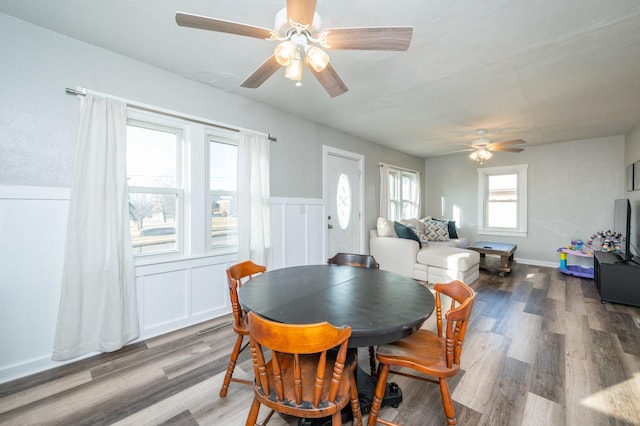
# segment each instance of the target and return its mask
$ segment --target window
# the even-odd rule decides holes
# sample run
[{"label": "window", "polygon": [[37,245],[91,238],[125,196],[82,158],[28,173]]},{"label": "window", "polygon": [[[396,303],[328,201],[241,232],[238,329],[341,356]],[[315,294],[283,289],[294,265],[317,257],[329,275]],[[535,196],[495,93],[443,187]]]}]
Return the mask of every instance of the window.
[{"label": "window", "polygon": [[336,191],[336,205],[339,224],[342,230],[346,230],[349,225],[351,217],[351,204],[352,200],[351,195],[351,186],[349,178],[346,174],[342,173],[339,178]]},{"label": "window", "polygon": [[478,169],[479,189],[479,196],[478,233],[483,234],[513,236],[520,236],[525,237],[527,233],[527,165],[517,165],[515,166],[487,168]]},{"label": "window", "polygon": [[[419,180],[420,176],[419,172],[382,165],[383,169],[386,170],[386,179],[388,187],[388,192],[387,219],[392,220],[398,220],[418,217],[419,213],[420,187]],[[385,173],[383,172],[383,180]]]},{"label": "window", "polygon": [[127,127],[127,169],[129,192],[129,213],[133,251],[135,255],[144,255],[177,252],[181,251],[181,241],[179,237],[182,231],[181,220],[183,208],[183,193],[181,173],[181,157],[183,133],[182,129],[164,126],[159,124],[129,119]]},{"label": "window", "polygon": [[237,199],[237,166],[238,144],[238,133],[224,130],[209,130],[207,137],[209,153],[209,181],[208,192],[210,211],[210,237],[209,249],[216,251],[238,251],[238,222]]},{"label": "window", "polygon": [[238,132],[207,125],[203,122],[137,110],[131,107],[128,111],[127,136],[127,171],[129,190],[129,213],[133,250],[138,262],[153,262],[157,260],[185,256],[201,256],[234,253],[238,251],[237,178]]}]

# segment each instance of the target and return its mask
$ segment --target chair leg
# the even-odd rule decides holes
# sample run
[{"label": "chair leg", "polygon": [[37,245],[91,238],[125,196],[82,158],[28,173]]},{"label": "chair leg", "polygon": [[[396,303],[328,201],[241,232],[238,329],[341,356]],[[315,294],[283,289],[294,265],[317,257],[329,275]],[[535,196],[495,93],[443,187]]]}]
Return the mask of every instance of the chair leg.
[{"label": "chair leg", "polygon": [[375,347],[370,345],[369,349],[370,361],[371,377],[377,377],[377,368],[376,364]]},{"label": "chair leg", "polygon": [[353,419],[352,426],[362,426],[362,415],[360,407],[359,399],[358,394],[357,384],[354,371],[350,376],[350,402],[352,411],[352,415]]},{"label": "chair leg", "polygon": [[260,403],[256,397],[254,396],[253,400],[246,422],[246,426],[255,426],[258,418],[260,407]]},{"label": "chair leg", "polygon": [[244,336],[239,334],[237,338],[232,352],[230,356],[230,359],[219,395],[222,398],[226,397],[228,388],[232,377],[239,354],[241,349]]},{"label": "chair leg", "polygon": [[374,426],[377,424],[377,420],[383,398],[386,390],[387,380],[389,373],[390,366],[385,364],[380,364],[380,368],[378,372],[377,382],[375,391],[368,419],[368,426]]},{"label": "chair leg", "polygon": [[336,413],[332,414],[332,426],[342,426],[342,418],[341,411],[337,411]]},{"label": "chair leg", "polygon": [[447,418],[447,425],[452,426],[457,425],[457,421],[455,416],[455,412],[449,389],[448,384],[446,380],[440,377],[439,382],[443,407],[445,414]]}]

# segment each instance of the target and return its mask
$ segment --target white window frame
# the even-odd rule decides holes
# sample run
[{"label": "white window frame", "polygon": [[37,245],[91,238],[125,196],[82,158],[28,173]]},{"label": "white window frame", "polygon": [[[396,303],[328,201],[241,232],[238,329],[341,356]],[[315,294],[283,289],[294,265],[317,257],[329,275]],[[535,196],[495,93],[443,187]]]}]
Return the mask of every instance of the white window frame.
[{"label": "white window frame", "polygon": [[[384,179],[388,180],[393,175],[397,176],[394,178],[395,188],[393,188],[389,184],[387,205],[388,211],[388,219],[396,220],[408,219],[417,217],[420,213],[420,194],[421,190],[420,183],[420,172],[416,171],[388,165],[388,170]],[[402,180],[404,176],[409,176],[413,178],[416,186],[415,199],[405,199],[402,189]],[[403,207],[405,203],[413,206],[414,214],[409,214],[407,218],[403,216]],[[397,194],[398,198],[392,198],[393,193]]]},{"label": "white window frame", "polygon": [[185,196],[184,198],[185,188],[184,183],[186,183],[184,162],[185,136],[187,129],[184,123],[169,119],[160,115],[128,108],[127,113],[127,125],[168,132],[176,135],[177,144],[176,149],[176,187],[172,188],[145,187],[133,186],[128,187],[129,193],[159,194],[164,194],[175,195],[177,200],[176,213],[176,249],[153,253],[145,253],[135,254],[135,259],[155,259],[167,257],[174,257],[184,254],[185,248]]},{"label": "white window frame", "polygon": [[[527,237],[527,173],[528,165],[514,165],[512,166],[482,168],[478,168],[478,234],[500,236]],[[503,175],[506,174],[517,174],[517,224],[516,228],[507,228],[489,227],[486,223],[488,204],[488,176]]]},{"label": "white window frame", "polygon": [[207,237],[205,240],[206,242],[207,252],[215,254],[227,254],[239,252],[239,244],[223,246],[212,246],[210,237],[212,232],[211,207],[213,197],[217,195],[227,195],[234,196],[237,203],[237,186],[235,191],[211,190],[209,185],[211,175],[210,164],[210,143],[213,142],[233,145],[238,147],[239,141],[239,133],[235,131],[231,131],[223,129],[211,128],[207,128],[206,133],[206,157],[207,161],[206,172],[206,198],[207,214],[205,214],[205,229]]},{"label": "white window frame", "polygon": [[176,222],[178,250],[135,255],[136,266],[149,265],[207,256],[232,256],[238,253],[238,245],[215,248],[211,248],[211,209],[209,187],[209,140],[211,135],[226,134],[229,140],[235,138],[236,144],[239,137],[238,130],[209,123],[200,118],[180,115],[176,113],[160,111],[156,112],[130,107],[127,113],[127,119],[137,125],[143,124],[143,127],[166,129],[181,129],[182,138],[179,150],[178,171],[180,183]]}]

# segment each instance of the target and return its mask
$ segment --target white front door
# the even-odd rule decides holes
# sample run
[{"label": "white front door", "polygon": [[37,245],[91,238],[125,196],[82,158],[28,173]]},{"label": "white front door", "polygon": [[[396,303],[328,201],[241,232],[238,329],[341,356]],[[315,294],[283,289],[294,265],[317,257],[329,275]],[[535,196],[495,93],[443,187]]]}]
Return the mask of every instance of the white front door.
[{"label": "white front door", "polygon": [[325,147],[324,187],[327,234],[327,257],[331,257],[338,252],[355,253],[363,253],[362,240],[362,224],[364,219],[362,215],[362,178],[363,156],[331,148]]}]

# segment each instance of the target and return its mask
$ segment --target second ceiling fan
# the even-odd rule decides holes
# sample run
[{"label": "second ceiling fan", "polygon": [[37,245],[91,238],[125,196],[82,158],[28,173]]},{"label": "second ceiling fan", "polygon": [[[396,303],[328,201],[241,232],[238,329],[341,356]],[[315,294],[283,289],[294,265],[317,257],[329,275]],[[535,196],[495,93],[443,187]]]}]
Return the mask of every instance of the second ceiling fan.
[{"label": "second ceiling fan", "polygon": [[504,141],[494,142],[488,139],[485,139],[486,130],[480,128],[477,132],[480,138],[474,141],[470,144],[459,143],[469,148],[462,151],[471,151],[469,158],[473,160],[478,161],[483,165],[483,161],[489,159],[493,156],[492,151],[515,152],[520,152],[524,150],[523,148],[513,146],[516,145],[526,143],[523,139],[516,139]]},{"label": "second ceiling fan", "polygon": [[266,28],[181,12],[176,12],[176,23],[181,26],[245,36],[279,42],[272,55],[240,85],[249,88],[257,88],[281,67],[286,67],[285,76],[301,84],[303,64],[311,71],[332,98],[345,93],[348,89],[329,61],[329,55],[322,49],[352,50],[406,51],[411,41],[413,28],[409,26],[393,27],[366,27],[321,29],[321,20],[316,11],[317,0],[287,0],[286,7],[276,14],[274,30]]}]

